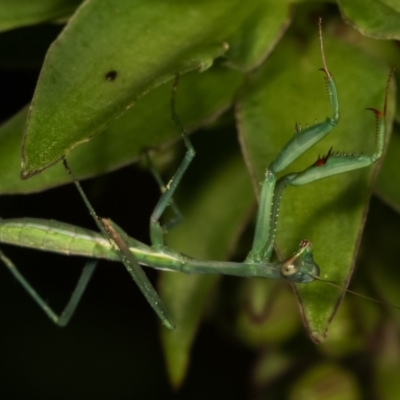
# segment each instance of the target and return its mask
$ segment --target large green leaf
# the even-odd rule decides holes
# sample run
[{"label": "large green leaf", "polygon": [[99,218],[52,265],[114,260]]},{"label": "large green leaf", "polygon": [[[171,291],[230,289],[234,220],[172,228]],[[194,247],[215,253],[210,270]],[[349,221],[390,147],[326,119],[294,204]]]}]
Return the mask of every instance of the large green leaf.
[{"label": "large green leaf", "polygon": [[[315,119],[322,121],[330,111],[322,79],[316,70],[322,65],[318,40],[315,34],[312,41],[300,43],[296,38],[296,31],[282,42],[272,56],[251,80],[239,103],[238,114],[243,146],[250,168],[253,172],[254,183],[258,188],[266,168],[294,132],[294,122],[313,124]],[[368,203],[373,167],[337,176],[302,187],[288,188],[284,194],[281,207],[276,246],[280,254],[286,257],[294,250],[301,239],[309,239],[315,245],[314,258],[321,268],[321,277],[346,287],[352,270]],[[311,165],[319,155],[327,152],[331,146],[337,151],[373,153],[374,149],[374,118],[363,110],[367,107],[382,108],[385,83],[388,71],[364,53],[338,39],[326,37],[326,54],[329,68],[337,84],[342,114],[339,126],[323,141],[298,160],[290,170],[300,170]],[[341,297],[340,291],[320,282],[305,285],[297,285],[302,312],[311,337],[318,342],[323,340]]]},{"label": "large green leaf", "polygon": [[[135,102],[141,96],[153,88],[171,79],[175,74],[209,67],[215,58],[225,54],[230,64],[239,68],[258,64],[272,47],[285,24],[287,5],[257,0],[251,0],[245,3],[239,0],[206,0],[190,3],[177,0],[148,2],[144,0],[124,0],[118,2],[118,6],[106,0],[88,0],[73,16],[64,30],[49,50],[42,70],[29,114],[23,144],[23,176],[28,177],[55,163],[73,148],[86,141],[105,128]],[[260,26],[268,26],[267,35],[254,35],[261,30]],[[246,36],[249,23],[253,28],[250,36]]]},{"label": "large green leaf", "polygon": [[[75,175],[81,179],[100,174],[121,167],[138,158],[142,151],[146,148],[158,146],[181,136],[171,117],[170,104],[172,85],[165,84],[152,91],[141,98],[133,108],[129,110],[100,134],[87,143],[77,148],[68,158]],[[232,104],[235,93],[242,81],[242,73],[216,66],[202,73],[195,72],[187,74],[181,78],[177,95],[177,111],[186,128],[190,131],[205,123],[209,120],[218,115]],[[61,164],[46,170],[28,180],[21,181],[20,176],[20,149],[23,129],[27,114],[27,107],[0,128],[0,169],[2,173],[2,178],[0,182],[0,193],[26,193],[43,190],[61,184],[69,183],[70,179]]]}]

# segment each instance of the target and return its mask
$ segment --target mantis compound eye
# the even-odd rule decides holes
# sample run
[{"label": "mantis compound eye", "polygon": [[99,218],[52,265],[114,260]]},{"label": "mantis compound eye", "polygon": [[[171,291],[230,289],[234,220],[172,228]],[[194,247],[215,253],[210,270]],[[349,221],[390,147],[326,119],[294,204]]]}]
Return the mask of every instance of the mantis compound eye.
[{"label": "mantis compound eye", "polygon": [[298,272],[300,267],[298,263],[291,257],[291,258],[282,264],[281,269],[281,273],[284,277],[288,277]]},{"label": "mantis compound eye", "polygon": [[305,239],[306,240],[302,240],[299,245],[299,248],[304,248],[310,246],[311,246],[311,242],[310,241]]},{"label": "mantis compound eye", "polygon": [[319,276],[319,269],[318,265],[314,262],[312,254],[312,249],[313,247],[310,241],[304,240],[299,243],[298,250],[290,257],[282,262],[280,269],[281,276],[293,282],[300,283],[311,282],[316,279],[314,278]]}]

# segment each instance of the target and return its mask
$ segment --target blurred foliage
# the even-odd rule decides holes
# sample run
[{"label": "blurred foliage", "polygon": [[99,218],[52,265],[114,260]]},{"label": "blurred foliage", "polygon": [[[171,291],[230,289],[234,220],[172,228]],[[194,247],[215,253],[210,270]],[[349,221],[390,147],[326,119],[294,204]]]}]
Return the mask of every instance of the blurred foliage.
[{"label": "blurred foliage", "polygon": [[[191,133],[197,155],[175,196],[185,220],[167,235],[168,244],[174,249],[203,259],[243,259],[250,248],[254,226],[253,219],[262,173],[294,131],[294,124],[321,121],[330,111],[319,70],[321,65],[317,31],[318,16],[322,17],[327,62],[337,84],[342,117],[339,126],[294,167],[304,168],[333,145],[337,151],[373,152],[373,118],[363,110],[366,106],[382,109],[385,81],[391,65],[400,70],[398,43],[400,36],[400,9],[396,0],[318,2],[257,0],[242,1],[204,0],[192,3],[176,0],[160,1],[50,0],[0,3],[1,100],[0,165],[2,173],[0,206],[4,217],[42,217],[95,228],[80,199],[72,186],[57,160],[66,153],[76,176],[89,179],[83,184],[99,215],[111,217],[134,237],[148,242],[148,219],[160,193],[150,174],[139,167],[129,167],[148,148],[166,179],[173,174],[185,153],[170,114],[171,80],[176,73],[183,74],[178,90],[177,107],[180,118]],[[381,305],[347,293],[341,306],[341,291],[318,282],[296,289],[298,302],[287,282],[163,273],[158,281],[159,290],[174,315],[178,328],[172,333],[161,330],[155,316],[121,266],[115,263],[101,263],[74,319],[66,329],[56,329],[17,284],[5,268],[1,268],[0,312],[3,320],[0,351],[2,377],[0,398],[139,398],[322,399],[392,399],[400,396],[399,311],[387,304],[400,305],[399,283],[400,181],[399,109],[393,82],[388,109],[388,132],[393,130],[382,165],[286,191],[281,208],[276,247],[278,255],[287,256],[301,239],[308,238],[315,244],[315,257],[324,277],[346,287],[354,268],[351,290],[385,302]],[[4,245],[6,252],[54,308],[61,309],[74,285],[84,261]],[[24,177],[43,171],[27,180],[20,179],[21,161]],[[158,277],[154,271],[147,272],[154,283]]]}]

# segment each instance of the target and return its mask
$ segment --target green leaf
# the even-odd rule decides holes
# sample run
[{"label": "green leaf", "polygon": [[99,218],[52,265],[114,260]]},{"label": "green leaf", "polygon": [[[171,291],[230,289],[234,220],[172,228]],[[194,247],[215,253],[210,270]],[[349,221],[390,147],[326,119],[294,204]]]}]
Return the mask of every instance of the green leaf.
[{"label": "green leaf", "polygon": [[[316,70],[322,65],[318,39],[314,34],[312,41],[298,45],[294,33],[280,44],[272,56],[250,81],[239,103],[238,114],[243,146],[253,177],[254,185],[258,188],[266,168],[294,132],[294,123],[309,124],[325,119],[330,110],[322,79]],[[373,167],[340,175],[302,187],[289,187],[285,191],[280,209],[276,247],[285,258],[292,253],[301,239],[309,239],[314,245],[314,258],[321,268],[321,277],[345,287],[351,274],[368,203]],[[327,152],[331,146],[337,151],[373,153],[374,149],[374,117],[365,112],[366,107],[382,108],[387,70],[364,53],[336,38],[325,37],[325,49],[328,65],[337,85],[342,117],[339,125],[329,136],[297,161],[288,171],[299,171],[313,164],[318,156]],[[320,282],[304,285],[296,285],[306,325],[313,340],[319,342],[325,338],[329,323],[341,298],[341,291]],[[392,120],[392,109],[388,121]]]},{"label": "green leaf", "polygon": [[338,0],[339,6],[344,18],[364,35],[380,39],[400,39],[400,3],[396,0]]},{"label": "green leaf", "polygon": [[[156,147],[181,136],[171,117],[170,104],[172,84],[165,84],[148,93],[139,100],[134,108],[128,110],[125,114],[92,140],[72,152],[68,159],[74,173],[79,179],[91,177],[123,166],[138,158],[145,148]],[[177,95],[177,104],[178,114],[189,131],[203,125],[209,120],[217,116],[232,104],[235,93],[243,79],[243,74],[221,67],[216,66],[202,73],[195,72],[187,74],[181,78]],[[70,179],[61,164],[57,165],[27,180],[20,180],[20,149],[23,129],[26,119],[28,110],[26,108],[0,128],[0,168],[2,175],[0,182],[0,193],[26,193],[43,190],[61,184],[69,183]]]},{"label": "green leaf", "polygon": [[[166,2],[150,2],[143,0],[120,0],[117,7],[105,0],[88,0],[75,14],[48,52],[39,80],[26,126],[23,147],[23,177],[28,177],[55,163],[79,144],[87,141],[121,115],[141,96],[155,87],[169,80],[176,74],[191,70],[208,68],[216,58],[224,54],[233,66],[238,59],[245,58],[244,67],[249,68],[253,62],[258,64],[273,46],[280,34],[286,18],[287,5],[277,5],[273,2],[266,3],[261,0],[251,0],[245,3],[239,0],[207,0],[191,3],[174,0]],[[267,37],[254,41],[254,34],[259,32],[261,24],[268,26]],[[244,36],[250,22],[258,26],[251,31],[252,37]],[[227,50],[230,46],[233,50],[232,54]],[[262,14],[255,18],[260,9]]]},{"label": "green leaf", "polygon": [[53,20],[69,16],[76,8],[80,4],[82,0],[20,0],[16,1],[4,1],[0,2],[0,31],[3,31]]},{"label": "green leaf", "polygon": [[274,48],[288,26],[290,22],[290,14],[288,5],[286,1],[278,2],[265,1],[260,3],[243,23],[240,29],[233,36],[231,40],[228,56],[228,65],[232,66],[233,68],[248,71],[261,64]]},{"label": "green leaf", "polygon": [[[254,197],[249,178],[242,159],[237,155],[208,170],[202,166],[202,174],[206,180],[199,186],[195,188],[191,187],[185,193],[185,206],[181,209],[185,220],[168,234],[167,239],[168,245],[175,250],[180,251],[203,260],[225,260],[232,248],[254,201]],[[188,367],[191,346],[205,310],[207,304],[219,278],[218,275],[197,275],[189,276],[182,274],[162,273],[160,284],[162,298],[171,314],[177,328],[173,331],[162,330],[163,345],[170,379],[174,387],[179,387],[184,379]]]}]

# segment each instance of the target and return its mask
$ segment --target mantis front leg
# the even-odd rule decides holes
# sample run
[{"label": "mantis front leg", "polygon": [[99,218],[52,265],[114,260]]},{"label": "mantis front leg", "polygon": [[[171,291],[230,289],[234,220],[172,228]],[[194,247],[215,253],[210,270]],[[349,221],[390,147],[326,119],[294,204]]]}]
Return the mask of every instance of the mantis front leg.
[{"label": "mantis front leg", "polygon": [[252,249],[247,258],[248,261],[259,261],[269,259],[272,253],[274,238],[274,234],[279,207],[280,196],[274,195],[276,182],[276,174],[284,169],[293,162],[311,147],[322,139],[336,126],[339,121],[339,104],[336,86],[332,76],[327,67],[324,51],[322,35],[321,19],[319,22],[319,34],[321,53],[323,65],[321,69],[325,75],[325,80],[332,112],[331,117],[327,117],[325,121],[313,125],[304,129],[300,129],[296,124],[296,134],[290,139],[279,153],[273,162],[267,168],[262,186],[260,197],[260,205],[258,211],[256,226]]},{"label": "mantis front leg", "polygon": [[323,62],[324,66],[323,70],[326,76],[328,93],[334,116],[328,118],[322,123],[316,124],[304,130],[299,130],[288,142],[267,169],[261,192],[259,209],[255,234],[252,249],[248,256],[247,260],[268,260],[271,256],[275,239],[275,233],[281,196],[284,189],[287,185],[300,186],[333,175],[367,167],[377,161],[381,156],[384,148],[386,128],[386,113],[389,84],[393,74],[393,68],[390,73],[387,81],[383,111],[372,108],[367,108],[374,112],[376,120],[376,145],[375,152],[369,155],[337,153],[330,149],[326,155],[317,159],[315,163],[303,171],[286,175],[277,180],[275,174],[287,166],[318,141],[322,139],[336,124],[339,118],[339,111],[338,100],[335,83],[326,65],[323,49],[321,27],[320,28],[320,39]]}]

